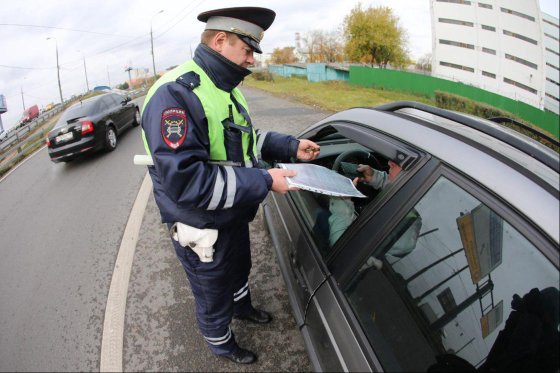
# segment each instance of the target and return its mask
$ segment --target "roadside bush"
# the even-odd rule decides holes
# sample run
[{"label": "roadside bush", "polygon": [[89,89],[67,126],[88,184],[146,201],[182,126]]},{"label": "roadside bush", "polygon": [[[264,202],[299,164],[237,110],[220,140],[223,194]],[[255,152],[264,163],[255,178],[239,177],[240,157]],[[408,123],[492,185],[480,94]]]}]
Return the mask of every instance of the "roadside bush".
[{"label": "roadside bush", "polygon": [[258,71],[254,71],[251,75],[255,80],[262,81],[266,81],[270,82],[274,80],[272,75],[269,71],[265,70],[260,70]]}]

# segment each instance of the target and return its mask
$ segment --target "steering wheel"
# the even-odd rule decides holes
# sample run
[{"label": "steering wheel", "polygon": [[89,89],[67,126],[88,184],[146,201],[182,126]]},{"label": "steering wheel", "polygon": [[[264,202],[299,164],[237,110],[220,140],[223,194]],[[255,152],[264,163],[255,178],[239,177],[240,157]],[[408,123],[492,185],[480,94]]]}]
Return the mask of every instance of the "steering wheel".
[{"label": "steering wheel", "polygon": [[359,164],[366,164],[370,165],[374,168],[379,170],[382,169],[382,165],[375,156],[368,152],[364,150],[356,149],[358,150],[352,150],[346,151],[338,155],[333,164],[332,170],[339,172],[341,162],[345,162],[348,159],[360,159]]}]

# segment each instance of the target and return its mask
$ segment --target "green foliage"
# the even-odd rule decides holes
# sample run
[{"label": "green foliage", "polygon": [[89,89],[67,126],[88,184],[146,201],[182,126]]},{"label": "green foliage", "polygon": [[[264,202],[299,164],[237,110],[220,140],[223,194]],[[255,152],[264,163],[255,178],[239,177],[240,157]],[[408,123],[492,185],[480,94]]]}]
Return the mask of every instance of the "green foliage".
[{"label": "green foliage", "polygon": [[122,90],[126,90],[130,87],[129,86],[128,82],[124,82],[124,83],[117,86],[117,88]]},{"label": "green foliage", "polygon": [[389,64],[395,67],[403,67],[409,59],[406,48],[407,40],[406,32],[398,24],[399,20],[390,7],[369,7],[363,10],[361,4],[358,4],[344,20],[344,35],[346,40],[345,51],[347,58],[352,61],[358,61],[385,68]]}]

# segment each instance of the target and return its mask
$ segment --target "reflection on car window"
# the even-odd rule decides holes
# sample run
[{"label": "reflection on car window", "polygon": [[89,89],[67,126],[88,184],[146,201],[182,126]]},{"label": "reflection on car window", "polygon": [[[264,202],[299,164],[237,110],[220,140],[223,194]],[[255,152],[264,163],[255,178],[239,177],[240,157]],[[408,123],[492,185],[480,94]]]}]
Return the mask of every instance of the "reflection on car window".
[{"label": "reflection on car window", "polygon": [[[373,186],[361,182],[356,188],[369,198],[342,198],[325,195],[302,190],[289,192],[293,199],[307,227],[314,238],[317,246],[325,257],[329,254],[331,249],[364,208],[376,198],[381,191],[380,185]],[[321,156],[314,163],[336,171],[353,180],[357,175],[352,173],[352,165],[364,164],[369,166],[381,175],[381,179],[386,178],[386,172],[389,168],[387,159],[374,151],[350,140],[339,136],[334,140],[317,141],[321,148]]]},{"label": "reflection on car window", "polygon": [[116,94],[110,94],[109,96],[112,102],[111,102],[109,106],[111,107],[116,106],[120,106],[122,101],[123,101],[123,97],[120,96]]},{"label": "reflection on car window", "polygon": [[86,101],[88,102],[79,103],[72,106],[65,111],[61,116],[54,128],[57,128],[65,126],[70,122],[77,118],[85,117],[86,116],[91,115],[94,110],[96,105],[96,101]]},{"label": "reflection on car window", "polygon": [[[551,361],[558,363],[558,297],[559,271],[526,238],[488,207],[447,179],[441,177],[396,227],[393,232],[366,261],[345,290],[345,294],[385,370],[394,371],[425,371],[436,362],[436,356],[446,354],[462,359],[477,368],[504,370],[499,367],[506,359],[500,354],[509,348],[527,352],[532,346],[544,344],[539,338],[548,337],[557,350],[548,352],[556,355]],[[505,327],[514,328],[522,312],[528,312],[530,302],[538,302],[541,312],[526,319],[528,329],[540,332],[519,335],[515,345],[508,340],[512,330],[499,334]]]}]

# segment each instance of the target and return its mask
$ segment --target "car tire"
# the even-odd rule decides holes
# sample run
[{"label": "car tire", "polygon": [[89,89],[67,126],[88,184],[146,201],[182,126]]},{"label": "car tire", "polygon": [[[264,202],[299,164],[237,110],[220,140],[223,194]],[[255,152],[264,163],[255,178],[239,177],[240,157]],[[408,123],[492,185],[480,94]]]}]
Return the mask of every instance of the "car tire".
[{"label": "car tire", "polygon": [[140,125],[141,119],[141,118],[138,107],[137,109],[136,107],[134,115],[133,127]]},{"label": "car tire", "polygon": [[116,131],[113,126],[108,126],[106,131],[105,138],[105,149],[108,153],[109,152],[113,151],[117,146],[117,141],[118,143]]}]

